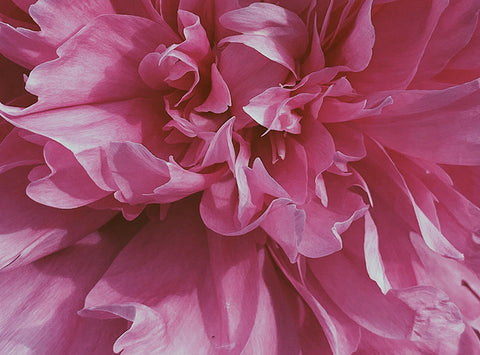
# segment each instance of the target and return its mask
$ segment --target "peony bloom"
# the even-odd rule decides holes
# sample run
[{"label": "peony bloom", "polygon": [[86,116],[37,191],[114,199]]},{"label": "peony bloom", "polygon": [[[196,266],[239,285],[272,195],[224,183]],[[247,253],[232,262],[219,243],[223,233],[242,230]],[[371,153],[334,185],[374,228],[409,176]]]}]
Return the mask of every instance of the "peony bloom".
[{"label": "peony bloom", "polygon": [[0,217],[0,354],[269,354],[480,354],[480,0],[284,0],[259,2],[244,0],[37,0],[0,0]]}]

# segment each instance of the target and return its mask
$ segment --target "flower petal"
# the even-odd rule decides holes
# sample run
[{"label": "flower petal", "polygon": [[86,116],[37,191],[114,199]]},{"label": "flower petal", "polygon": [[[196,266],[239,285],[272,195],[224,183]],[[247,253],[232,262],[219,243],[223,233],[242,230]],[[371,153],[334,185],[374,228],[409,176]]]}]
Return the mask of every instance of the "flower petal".
[{"label": "flower petal", "polygon": [[[32,181],[28,186],[26,191],[27,195],[35,201],[42,204],[56,208],[69,209],[80,207],[101,199],[111,192],[100,189],[90,178],[71,152],[56,142],[50,141],[44,146],[44,154],[46,163],[51,170],[49,175]],[[45,166],[40,166],[34,169],[43,169]]]},{"label": "flower petal", "polygon": [[[258,252],[253,235],[234,238],[224,237],[206,231],[195,209],[195,200],[190,199],[173,205],[165,222],[152,222],[133,239],[116,259],[110,268],[89,294],[82,314],[103,317],[105,312],[123,317],[133,322],[132,327],[115,343],[115,350],[128,353],[147,352],[171,353],[180,351],[197,353],[225,351],[240,352],[244,349],[287,349],[298,352],[299,340],[293,323],[297,315],[290,311],[295,303],[295,298],[284,284],[279,281],[273,266],[263,251]],[[273,335],[267,342],[263,337],[266,332]],[[157,275],[153,281],[150,276],[153,271]]]},{"label": "flower petal", "polygon": [[[111,352],[114,339],[126,329],[126,323],[118,320],[95,321],[81,318],[75,313],[81,308],[85,296],[105,271],[112,260],[136,229],[134,225],[127,225],[117,220],[114,224],[90,235],[65,250],[14,270],[0,273],[2,311],[0,317],[0,330],[2,334],[0,342],[3,351],[10,353],[29,353],[33,352],[54,353],[80,353],[105,354]],[[11,292],[15,292],[15,297],[11,297]]]},{"label": "flower petal", "polygon": [[146,19],[124,15],[103,15],[93,20],[79,32],[63,44],[58,50],[59,58],[36,67],[30,74],[26,87],[28,91],[40,97],[38,103],[27,110],[29,112],[61,107],[126,99],[144,96],[148,89],[139,76],[137,68],[141,60],[147,53],[152,52],[161,42],[169,44],[174,40],[170,34],[165,32],[163,26]]},{"label": "flower petal", "polygon": [[416,0],[396,1],[383,4],[373,16],[372,21],[375,32],[375,41],[372,58],[367,68],[359,73],[352,73],[349,77],[356,89],[361,92],[370,92],[385,89],[405,89],[411,82],[417,70],[425,49],[442,13],[448,5],[448,1]]},{"label": "flower petal", "polygon": [[307,46],[307,32],[304,24],[296,14],[286,9],[279,6],[267,3],[253,3],[247,7],[231,11],[221,16],[220,21],[222,25],[228,29],[242,33],[242,35],[228,37],[219,42],[220,45],[225,42],[234,43],[241,43],[252,48],[273,61],[283,65],[295,74],[296,72],[294,58],[300,58],[305,51]]},{"label": "flower petal", "polygon": [[476,80],[468,83],[443,90],[429,91],[418,91],[414,90],[396,93],[391,95],[394,103],[386,108],[381,115],[367,119],[360,124],[367,133],[385,146],[406,154],[433,162],[460,165],[480,165],[480,119],[477,114],[480,95],[480,81]]},{"label": "flower petal", "polygon": [[0,221],[0,241],[1,247],[0,268],[15,267],[26,264],[70,245],[101,226],[114,216],[114,211],[97,211],[87,208],[77,209],[69,211],[59,211],[39,204],[29,199],[25,194],[25,189],[27,185],[26,177],[28,172],[27,168],[21,167],[0,174],[0,187],[2,198],[0,202],[0,209],[2,217]]}]

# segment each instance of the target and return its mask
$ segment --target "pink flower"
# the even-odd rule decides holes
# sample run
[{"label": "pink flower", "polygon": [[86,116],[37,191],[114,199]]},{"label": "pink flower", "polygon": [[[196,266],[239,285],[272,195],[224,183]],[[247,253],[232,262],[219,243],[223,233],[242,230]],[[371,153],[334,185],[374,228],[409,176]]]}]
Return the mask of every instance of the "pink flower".
[{"label": "pink flower", "polygon": [[480,1],[448,0],[287,0],[256,2],[241,0],[180,1],[70,0],[2,0],[0,10],[0,112],[3,118],[0,124],[0,346],[2,353],[135,354],[477,354],[480,348],[480,64]]}]

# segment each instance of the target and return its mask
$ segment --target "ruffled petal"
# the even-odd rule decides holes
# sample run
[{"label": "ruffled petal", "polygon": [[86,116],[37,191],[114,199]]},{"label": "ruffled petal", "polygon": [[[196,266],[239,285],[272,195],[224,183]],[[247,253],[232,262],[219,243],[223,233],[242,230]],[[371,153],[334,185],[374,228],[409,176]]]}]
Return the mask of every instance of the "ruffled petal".
[{"label": "ruffled petal", "polygon": [[158,130],[157,125],[161,124],[155,109],[156,105],[151,100],[143,99],[134,99],[125,101],[93,105],[82,105],[41,112],[23,116],[8,115],[10,122],[31,132],[45,136],[60,143],[74,153],[79,162],[98,186],[103,189],[113,191],[115,186],[108,168],[105,151],[110,142],[141,142],[149,139],[154,132]]},{"label": "ruffled petal", "polygon": [[[165,203],[176,201],[205,189],[222,176],[225,171],[221,169],[207,174],[198,173],[184,169],[172,159],[165,161],[154,156],[142,144],[126,143],[111,143],[108,152],[108,160],[113,178],[118,187],[116,198],[122,202],[127,202],[131,204],[137,204],[150,202]],[[135,166],[135,171],[131,168]]]},{"label": "ruffled petal", "polygon": [[296,14],[286,9],[279,6],[267,3],[254,3],[245,8],[234,10],[221,16],[220,21],[225,28],[242,33],[242,35],[228,37],[219,42],[220,46],[223,43],[241,43],[254,49],[271,60],[283,65],[293,73],[297,73],[294,59],[302,56],[306,49],[307,45],[307,32],[304,24]]},{"label": "ruffled petal", "polygon": [[[0,273],[3,312],[0,316],[0,327],[2,335],[0,342],[3,351],[10,353],[29,353],[41,351],[47,353],[82,353],[103,354],[112,353],[112,343],[126,328],[126,322],[118,320],[108,320],[100,321],[83,319],[76,314],[81,308],[84,298],[91,288],[103,274],[110,263],[138,226],[117,221],[109,226],[89,235],[74,245],[60,252],[14,270]],[[16,297],[10,297],[13,291]]]},{"label": "ruffled petal", "polygon": [[[225,237],[209,232],[204,228],[198,215],[190,204],[195,201],[191,199],[172,206],[165,222],[152,222],[131,241],[113,263],[109,270],[88,295],[83,313],[87,316],[106,317],[107,313],[127,319],[133,323],[130,329],[116,341],[115,350],[130,353],[147,352],[168,353],[180,351],[202,353],[216,352],[235,353],[257,349],[285,349],[297,353],[305,341],[299,339],[299,329],[295,303],[299,300],[278,277],[264,250],[257,251],[254,235],[233,238]],[[277,334],[266,341],[263,337],[265,333]],[[156,275],[154,282],[149,275],[154,271]],[[321,345],[314,341],[312,346],[317,349]]]},{"label": "ruffled petal", "polygon": [[89,208],[85,208],[59,212],[55,209],[41,205],[29,199],[25,194],[25,189],[27,185],[26,177],[29,171],[23,167],[18,167],[0,175],[0,187],[1,191],[0,208],[2,217],[0,221],[1,255],[0,267],[15,267],[29,263],[37,259],[61,249],[67,247],[104,224],[114,216],[114,211],[96,211]]},{"label": "ruffled petal", "polygon": [[[90,178],[71,152],[56,142],[50,141],[44,146],[44,153],[45,161],[51,171],[47,176],[33,179],[27,187],[26,192],[28,196],[38,203],[57,208],[66,209],[71,209],[87,205],[105,197],[112,192],[100,189]],[[42,170],[44,170],[45,166],[38,166],[29,174],[32,177]]]},{"label": "ruffled petal", "polygon": [[[59,58],[36,67],[31,73],[27,82],[26,89],[33,94],[39,97],[39,102],[24,113],[61,107],[127,99],[145,96],[148,89],[139,76],[137,68],[141,60],[147,53],[151,52],[161,43],[171,44],[176,38],[164,30],[163,26],[147,19],[124,15],[103,15],[90,22],[78,33],[63,44],[58,50]],[[99,34],[108,34],[106,37]]]}]

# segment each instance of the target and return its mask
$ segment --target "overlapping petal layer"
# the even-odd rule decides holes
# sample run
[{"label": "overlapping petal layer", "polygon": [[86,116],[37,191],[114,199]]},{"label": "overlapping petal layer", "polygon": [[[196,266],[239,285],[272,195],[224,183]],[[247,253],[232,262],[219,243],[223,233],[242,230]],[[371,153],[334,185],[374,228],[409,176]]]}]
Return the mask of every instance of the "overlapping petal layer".
[{"label": "overlapping petal layer", "polygon": [[356,0],[208,1],[190,0],[136,1],[0,0],[0,245],[1,288],[0,345],[7,353],[244,354],[475,354],[479,352],[480,312],[480,169],[479,2],[475,0]]}]

